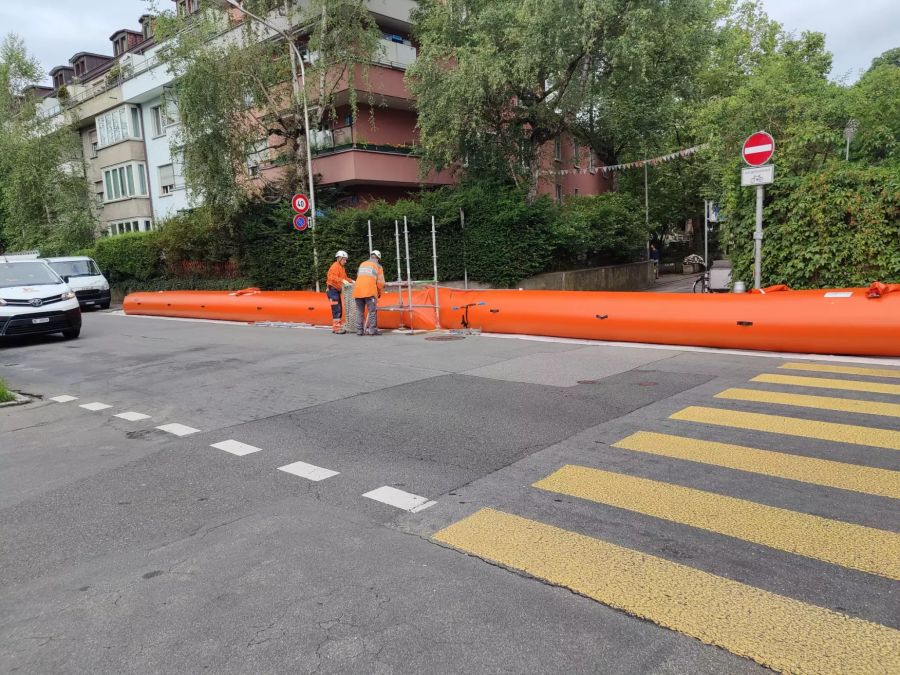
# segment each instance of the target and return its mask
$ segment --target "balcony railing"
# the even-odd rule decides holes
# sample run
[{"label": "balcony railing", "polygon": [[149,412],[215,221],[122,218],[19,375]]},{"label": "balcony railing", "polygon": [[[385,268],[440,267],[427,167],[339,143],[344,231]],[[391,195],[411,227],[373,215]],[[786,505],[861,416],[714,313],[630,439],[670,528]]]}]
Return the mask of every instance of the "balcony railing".
[{"label": "balcony railing", "polygon": [[351,127],[347,126],[331,130],[323,130],[314,133],[312,137],[312,153],[317,156],[331,154],[347,150],[356,150],[404,155],[411,155],[416,154],[415,146],[405,144],[401,145],[383,144],[354,141]]}]

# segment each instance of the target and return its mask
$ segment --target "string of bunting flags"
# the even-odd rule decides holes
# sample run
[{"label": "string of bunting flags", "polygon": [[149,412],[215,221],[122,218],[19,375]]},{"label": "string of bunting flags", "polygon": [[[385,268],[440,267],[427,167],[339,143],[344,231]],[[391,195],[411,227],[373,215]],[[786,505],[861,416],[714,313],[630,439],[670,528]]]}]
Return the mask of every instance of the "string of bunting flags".
[{"label": "string of bunting flags", "polygon": [[705,148],[707,144],[703,144],[680,150],[662,156],[621,164],[606,166],[600,166],[593,169],[588,169],[578,168],[558,170],[549,170],[541,173],[556,175],[563,175],[593,173],[601,172],[605,174],[612,172],[628,170],[636,168],[642,168],[647,164],[654,166],[680,158],[685,158],[693,155]]}]

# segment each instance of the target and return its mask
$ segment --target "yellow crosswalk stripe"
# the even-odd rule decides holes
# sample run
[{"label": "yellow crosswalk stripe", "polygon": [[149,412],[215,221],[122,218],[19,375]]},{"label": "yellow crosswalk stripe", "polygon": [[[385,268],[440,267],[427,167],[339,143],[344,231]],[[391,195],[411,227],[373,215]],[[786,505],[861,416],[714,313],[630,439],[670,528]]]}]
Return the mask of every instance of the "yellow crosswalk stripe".
[{"label": "yellow crosswalk stripe", "polygon": [[900,432],[886,429],[818,421],[782,416],[728,410],[698,406],[690,406],[670,415],[670,419],[708,424],[844,443],[896,450],[900,450]]},{"label": "yellow crosswalk stripe", "polygon": [[441,543],[569,589],[597,601],[760,663],[777,671],[805,674],[900,673],[900,631],[779,595],[677,563],[555,527],[491,509],[484,509],[438,532],[433,538]]},{"label": "yellow crosswalk stripe", "polygon": [[797,376],[774,374],[761,374],[751,379],[751,381],[786,385],[854,391],[900,395],[900,385],[895,384],[826,378]]},{"label": "yellow crosswalk stripe", "polygon": [[900,378],[900,369],[897,370],[836,365],[826,364],[794,363],[788,363],[778,367],[781,369],[815,372],[819,372],[892,378]]},{"label": "yellow crosswalk stripe", "polygon": [[808,557],[894,579],[900,580],[900,534],[765,505],[754,502],[657,481],[580,466],[567,465],[532,485],[537,488],[612,506],[764,545]]},{"label": "yellow crosswalk stripe", "polygon": [[612,445],[615,447],[678,459],[725,467],[738,470],[874,495],[900,499],[900,472],[790,454],[742,446],[651,432],[640,431]]},{"label": "yellow crosswalk stripe", "polygon": [[868,401],[864,400],[817,396],[738,388],[732,388],[716,394],[715,398],[777,404],[818,409],[884,416],[900,417],[900,404]]}]

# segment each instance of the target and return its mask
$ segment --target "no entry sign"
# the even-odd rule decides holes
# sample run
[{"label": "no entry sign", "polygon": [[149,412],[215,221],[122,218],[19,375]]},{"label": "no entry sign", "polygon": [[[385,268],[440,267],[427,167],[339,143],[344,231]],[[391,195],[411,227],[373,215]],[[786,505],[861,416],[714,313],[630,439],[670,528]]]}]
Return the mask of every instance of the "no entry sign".
[{"label": "no entry sign", "polygon": [[294,210],[298,213],[302,214],[306,212],[309,208],[310,204],[308,199],[306,195],[300,193],[295,195],[292,200],[292,206]]},{"label": "no entry sign", "polygon": [[751,166],[761,166],[767,163],[773,155],[775,146],[773,137],[766,132],[760,131],[750,136],[745,142],[743,146],[742,155],[745,162]]}]

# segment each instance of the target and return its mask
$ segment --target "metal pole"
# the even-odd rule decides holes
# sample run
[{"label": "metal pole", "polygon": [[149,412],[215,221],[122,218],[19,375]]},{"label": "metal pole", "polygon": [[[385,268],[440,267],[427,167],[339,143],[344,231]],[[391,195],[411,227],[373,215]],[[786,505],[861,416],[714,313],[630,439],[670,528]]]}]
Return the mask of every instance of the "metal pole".
[{"label": "metal pole", "polygon": [[[225,0],[227,4],[257,21],[285,39],[291,49],[292,73],[296,72],[295,62],[299,64],[302,83],[301,87],[294,86],[294,95],[299,97],[303,107],[306,136],[306,150],[310,205],[309,228],[312,234],[316,293],[320,291],[319,269],[316,236],[316,208],[314,178],[312,163],[308,106],[306,90],[305,68],[303,62],[303,58],[294,42],[289,35],[243,7],[235,0]],[[296,75],[294,74],[294,82],[296,82]]]},{"label": "metal pole", "polygon": [[849,135],[847,135],[846,140],[845,161],[849,161],[850,139]]},{"label": "metal pole", "polygon": [[649,219],[648,174],[647,164],[645,161],[644,166],[644,179],[645,213],[645,227],[647,234],[647,254],[649,258],[650,237],[649,226]]},{"label": "metal pole", "polygon": [[373,240],[372,235],[371,220],[367,220],[368,228],[368,234],[369,250],[370,256],[373,249]]},{"label": "metal pole", "polygon": [[436,328],[440,330],[439,303],[438,272],[436,238],[436,231],[435,218],[432,214],[432,233],[433,255],[434,279],[434,293]]},{"label": "metal pole", "polygon": [[708,200],[704,200],[704,259],[705,271],[708,280],[709,270],[708,237],[709,223],[708,219],[709,215],[710,203]]},{"label": "metal pole", "polygon": [[410,312],[410,331],[413,331],[413,310],[412,289],[411,268],[410,263],[409,244],[407,220],[407,216],[404,216],[404,234],[405,240],[406,260],[409,304]]},{"label": "metal pole", "polygon": [[762,224],[763,222],[763,210],[764,186],[758,184],[756,195],[756,219],[754,237],[755,260],[754,261],[754,288],[761,289],[761,263],[763,232]]},{"label": "metal pole", "polygon": [[467,259],[465,225],[465,219],[464,210],[460,207],[460,216],[462,235],[462,241],[464,264],[464,288],[468,290]]},{"label": "metal pole", "polygon": [[395,236],[396,254],[397,270],[398,274],[397,283],[399,305],[401,309],[400,314],[400,327],[403,328],[403,319],[402,306],[403,302],[402,283],[401,260],[401,253],[399,237],[399,225],[397,220],[395,220]]}]

